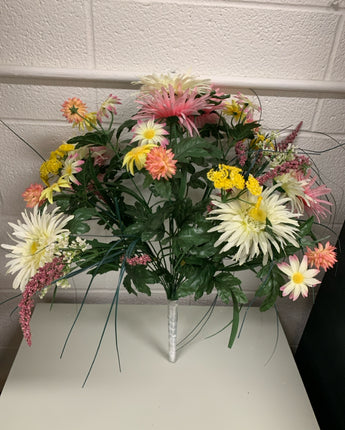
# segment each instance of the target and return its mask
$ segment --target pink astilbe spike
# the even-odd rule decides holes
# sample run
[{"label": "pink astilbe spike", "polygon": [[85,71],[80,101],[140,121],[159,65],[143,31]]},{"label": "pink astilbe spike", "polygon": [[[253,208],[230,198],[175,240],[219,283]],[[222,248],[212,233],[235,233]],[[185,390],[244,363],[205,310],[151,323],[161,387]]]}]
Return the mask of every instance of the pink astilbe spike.
[{"label": "pink astilbe spike", "polygon": [[284,140],[277,144],[277,149],[278,151],[282,151],[286,150],[291,143],[293,143],[297,136],[303,123],[303,121],[301,121],[297,126]]},{"label": "pink astilbe spike", "polygon": [[238,141],[235,146],[235,150],[237,157],[239,161],[240,166],[243,167],[245,164],[247,160],[247,154],[244,142],[242,141]]},{"label": "pink astilbe spike", "polygon": [[34,296],[44,288],[50,286],[55,281],[63,276],[65,265],[63,262],[63,257],[55,257],[50,263],[46,263],[44,266],[39,268],[34,276],[28,282],[22,295],[22,299],[18,305],[20,310],[19,315],[19,320],[25,340],[26,340],[29,346],[31,346],[31,336],[30,323],[32,312],[34,305]]},{"label": "pink astilbe spike", "polygon": [[275,178],[275,177],[286,173],[292,170],[299,171],[307,166],[310,166],[311,162],[310,159],[303,155],[301,156],[296,156],[294,160],[284,162],[268,172],[258,178],[257,178],[261,186],[262,185],[269,180]]}]

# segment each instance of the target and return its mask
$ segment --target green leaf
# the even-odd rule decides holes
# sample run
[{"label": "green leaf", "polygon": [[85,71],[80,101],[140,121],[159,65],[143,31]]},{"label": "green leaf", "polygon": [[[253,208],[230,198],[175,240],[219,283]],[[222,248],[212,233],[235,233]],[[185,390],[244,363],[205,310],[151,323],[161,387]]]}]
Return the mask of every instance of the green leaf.
[{"label": "green leaf", "polygon": [[[126,267],[127,275],[131,280],[137,290],[142,293],[146,294],[150,296],[151,295],[151,291],[148,284],[154,284],[159,282],[159,278],[156,273],[149,270],[147,266],[141,265],[140,264],[133,266],[127,264]],[[126,282],[128,286],[128,281],[126,281]]]},{"label": "green leaf", "polygon": [[90,220],[93,216],[97,214],[97,211],[93,208],[89,208],[85,207],[87,208],[81,208],[77,209],[74,213],[74,218],[70,221],[68,222],[67,227],[71,232],[72,234],[81,235],[86,233],[90,230],[90,226],[86,223],[82,221],[85,221]]},{"label": "green leaf", "polygon": [[183,268],[185,279],[180,285],[177,290],[178,297],[182,297],[187,296],[192,294],[198,290],[201,298],[204,291],[209,288],[209,284],[212,283],[213,285],[213,276],[215,272],[214,266],[210,264],[206,264],[201,268],[198,266],[188,266]]},{"label": "green leaf", "polygon": [[74,144],[76,144],[76,149],[86,145],[101,146],[105,145],[102,139],[102,132],[96,131],[94,132],[89,132],[83,135],[77,136],[74,137],[68,140],[67,143]]},{"label": "green leaf", "polygon": [[82,235],[90,231],[90,226],[86,223],[81,222],[76,219],[72,219],[72,220],[68,222],[66,226],[70,231],[73,234],[78,235]]},{"label": "green leaf", "polygon": [[232,327],[229,342],[227,347],[232,348],[233,345],[238,331],[239,323],[239,318],[240,310],[239,305],[237,299],[235,295],[234,294],[232,298],[233,300],[233,314]]},{"label": "green leaf", "polygon": [[313,223],[314,223],[314,217],[312,216],[307,220],[301,223],[299,229],[299,235],[301,238],[305,236],[310,235]]},{"label": "green leaf", "polygon": [[125,287],[129,294],[135,294],[137,297],[137,292],[132,288],[131,284],[131,280],[129,276],[127,275],[126,275],[123,281],[123,286]]},{"label": "green leaf", "polygon": [[168,200],[171,198],[172,191],[171,189],[171,185],[169,181],[164,179],[160,179],[162,180],[156,180],[152,183],[151,187],[153,192],[155,196],[160,196]]},{"label": "green leaf", "polygon": [[173,147],[173,151],[176,159],[180,162],[188,162],[192,158],[198,158],[208,156],[213,147],[210,144],[207,140],[200,137],[193,137],[187,138],[181,140],[178,144]]},{"label": "green leaf", "polygon": [[222,272],[216,276],[214,280],[214,284],[220,298],[223,302],[228,304],[230,297],[235,296],[237,300],[243,303],[247,303],[247,298],[243,292],[238,288],[234,288],[241,284],[241,280],[237,278],[231,273]]},{"label": "green leaf", "polygon": [[124,231],[125,234],[130,236],[134,236],[141,235],[142,232],[145,231],[145,223],[141,221],[138,221],[126,227]]},{"label": "green leaf", "polygon": [[91,208],[85,207],[84,208],[80,208],[75,211],[74,214],[74,219],[78,221],[83,221],[90,220],[93,216],[97,215],[97,212],[95,208]]},{"label": "green leaf", "polygon": [[240,141],[246,139],[250,139],[254,138],[253,129],[257,128],[261,125],[260,124],[256,122],[251,122],[249,123],[239,123],[235,126],[233,128],[229,128],[229,133],[232,138],[236,141]]},{"label": "green leaf", "polygon": [[213,241],[209,241],[204,244],[197,246],[193,246],[193,247],[189,249],[189,255],[204,259],[214,256],[214,255],[219,253],[217,248],[214,245]]},{"label": "green leaf", "polygon": [[137,121],[130,119],[128,120],[127,120],[123,123],[120,126],[117,131],[116,135],[116,139],[120,139],[119,138],[124,129],[127,128],[129,132],[137,123]]},{"label": "green leaf", "polygon": [[276,301],[280,294],[280,287],[285,283],[284,278],[282,274],[276,264],[272,263],[270,265],[266,265],[259,271],[258,276],[262,280],[262,284],[261,284],[256,292],[256,297],[260,297],[267,296],[263,302],[260,307],[260,311],[265,311],[272,307]]},{"label": "green leaf", "polygon": [[279,290],[272,290],[270,294],[267,296],[263,302],[260,307],[260,311],[263,312],[267,311],[269,309],[274,305],[276,301],[279,296]]},{"label": "green leaf", "polygon": [[197,225],[192,226],[187,226],[181,230],[174,240],[178,246],[186,250],[188,250],[194,246],[202,245],[209,242],[211,234],[206,231],[205,226]]}]

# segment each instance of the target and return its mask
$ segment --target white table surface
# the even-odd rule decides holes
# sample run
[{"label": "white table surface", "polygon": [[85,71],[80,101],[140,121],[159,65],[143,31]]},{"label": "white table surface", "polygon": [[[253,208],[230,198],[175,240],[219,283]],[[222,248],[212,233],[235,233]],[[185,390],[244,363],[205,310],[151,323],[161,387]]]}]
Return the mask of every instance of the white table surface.
[{"label": "white table surface", "polygon": [[[22,343],[0,399],[0,428],[4,430],[86,430],[90,429],[143,430],[174,430],[178,429],[199,430],[310,430],[319,429],[303,385],[282,329],[280,327],[278,346],[271,358],[276,340],[276,315],[274,311],[262,313],[256,308],[249,309],[241,335],[231,350],[227,348],[229,329],[209,339],[204,338],[226,325],[231,317],[231,308],[216,307],[212,316],[198,338],[178,353],[177,362],[173,364],[167,361],[167,307],[163,305],[119,305],[118,334],[122,368],[119,372],[116,356],[114,334],[114,318],[112,317],[94,367],[85,387],[81,387],[93,357],[108,311],[109,305],[85,305],[63,357],[59,358],[61,349],[77,310],[77,305],[55,304],[51,312],[48,304],[38,304],[32,319],[32,348]],[[179,306],[179,339],[188,333],[200,319],[208,308],[200,306]]]}]

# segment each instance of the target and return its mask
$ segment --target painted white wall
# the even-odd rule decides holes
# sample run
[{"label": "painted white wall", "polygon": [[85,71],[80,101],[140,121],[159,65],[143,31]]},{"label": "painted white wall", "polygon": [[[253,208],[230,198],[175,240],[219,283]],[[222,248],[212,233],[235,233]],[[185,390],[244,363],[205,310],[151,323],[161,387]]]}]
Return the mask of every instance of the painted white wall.
[{"label": "painted white wall", "polygon": [[[153,72],[184,71],[230,83],[248,79],[257,90],[263,105],[263,126],[276,129],[294,126],[301,120],[305,122],[298,143],[304,149],[326,150],[335,145],[332,139],[318,132],[327,133],[340,142],[345,142],[345,35],[344,24],[345,2],[340,0],[271,0],[267,1],[193,0],[127,1],[109,0],[3,0],[1,5],[0,26],[0,118],[45,156],[65,139],[76,133],[61,117],[60,104],[68,97],[81,97],[92,110],[112,91],[124,100],[118,119],[119,123],[134,110],[133,91],[115,88],[121,84],[108,85],[104,81],[98,82],[97,75],[110,77],[123,75],[139,76]],[[30,183],[39,180],[40,159],[12,133],[0,124],[1,167],[0,172],[0,243],[7,242],[8,222],[17,220],[24,207],[21,194]],[[333,190],[338,209],[331,225],[337,233],[345,218],[344,192],[344,147],[314,157],[325,181]],[[0,307],[0,386],[5,379],[21,339],[16,314],[9,316],[17,301],[12,301]],[[279,301],[278,307],[291,347],[296,348],[312,303],[312,298],[291,303],[288,299]],[[5,274],[5,251],[0,249],[0,302],[13,295],[11,277]],[[113,280],[105,276],[99,279],[91,299],[99,302],[109,300]],[[60,296],[60,300],[73,301],[81,296],[86,280],[82,278],[75,281],[75,289]],[[320,84],[339,87],[339,92],[326,93],[320,89]],[[246,290],[251,291],[256,286],[254,278],[245,277]],[[155,290],[153,300],[160,302],[164,299],[160,290]],[[138,302],[146,299],[123,296],[123,300]],[[89,73],[94,77],[87,82],[84,78]],[[291,90],[280,91],[279,82],[286,88]],[[69,70],[73,72],[73,79],[67,79]],[[264,86],[268,79],[273,87]]]}]

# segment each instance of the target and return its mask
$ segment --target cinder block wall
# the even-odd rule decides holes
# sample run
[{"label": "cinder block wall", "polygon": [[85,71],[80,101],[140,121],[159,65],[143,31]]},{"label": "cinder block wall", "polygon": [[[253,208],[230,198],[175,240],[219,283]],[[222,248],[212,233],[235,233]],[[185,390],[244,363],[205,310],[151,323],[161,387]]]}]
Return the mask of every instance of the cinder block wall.
[{"label": "cinder block wall", "polygon": [[[345,61],[344,1],[314,0],[284,0],[248,1],[162,0],[152,1],[84,0],[77,2],[66,0],[2,0],[0,24],[0,81],[1,91],[0,118],[45,157],[59,144],[77,132],[63,121],[60,111],[61,103],[68,97],[81,97],[92,110],[111,92],[123,99],[118,121],[128,117],[134,109],[133,92],[97,81],[97,74],[88,82],[82,79],[87,72],[102,71],[139,76],[153,72],[186,71],[205,77],[218,77],[231,83],[231,79],[252,79],[263,106],[263,126],[276,130],[297,125],[300,120],[304,122],[298,145],[304,149],[328,150],[336,144],[326,133],[341,143],[345,141],[345,101],[344,97]],[[32,183],[39,180],[40,158],[13,133],[0,123],[1,168],[0,173],[0,243],[8,243],[8,221],[16,222],[24,208],[21,193]],[[337,206],[336,216],[327,224],[336,232],[331,235],[334,241],[344,219],[344,148],[339,148],[314,157],[324,180],[333,190]],[[4,382],[21,339],[16,313],[9,315],[17,302],[13,300],[0,307],[0,386]],[[292,349],[297,345],[312,303],[312,299],[300,299],[295,303],[285,299],[278,302],[279,312]],[[11,277],[5,274],[5,251],[0,249],[0,302],[14,295]],[[104,276],[98,280],[90,300],[103,303],[108,300],[114,280]],[[57,300],[72,301],[80,299],[87,279],[78,278],[73,289],[59,296]],[[316,81],[314,91],[309,92],[314,80],[327,84],[340,83],[340,92],[324,93]],[[256,279],[245,274],[243,286],[250,293],[256,287]],[[261,89],[267,80],[280,80],[275,89]],[[164,302],[161,290],[157,289],[150,300]],[[123,295],[122,301],[140,302],[146,299]],[[60,72],[62,76],[56,80],[51,77]],[[76,78],[67,79],[71,70]],[[325,228],[321,234],[329,234]]]}]

